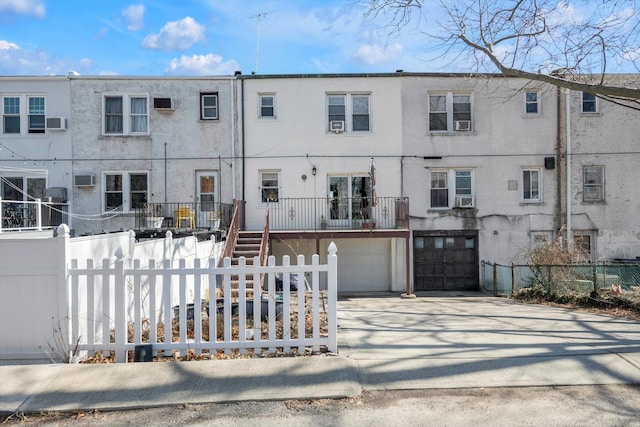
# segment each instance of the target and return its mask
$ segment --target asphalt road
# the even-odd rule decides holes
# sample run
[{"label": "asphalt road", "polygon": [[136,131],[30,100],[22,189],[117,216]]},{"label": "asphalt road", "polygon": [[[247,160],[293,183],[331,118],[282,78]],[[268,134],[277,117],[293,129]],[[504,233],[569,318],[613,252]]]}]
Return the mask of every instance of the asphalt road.
[{"label": "asphalt road", "polygon": [[24,418],[16,414],[3,425],[40,426],[240,426],[252,425],[285,427],[306,425],[321,426],[544,426],[640,426],[640,387],[621,385],[591,386],[443,389],[403,391],[384,391],[366,392],[355,398],[341,400],[246,402],[226,404],[189,405],[114,412],[87,412],[59,414],[29,415]]}]

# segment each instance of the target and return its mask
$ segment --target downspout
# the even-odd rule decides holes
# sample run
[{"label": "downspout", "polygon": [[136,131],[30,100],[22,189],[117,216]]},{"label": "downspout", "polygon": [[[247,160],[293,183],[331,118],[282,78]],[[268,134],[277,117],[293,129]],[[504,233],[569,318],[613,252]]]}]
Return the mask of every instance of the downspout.
[{"label": "downspout", "polygon": [[[235,78],[230,80],[231,100],[231,112],[232,116],[231,121],[231,139],[230,144],[231,151],[230,151],[232,158],[231,166],[232,170],[231,178],[232,182],[232,200],[234,200],[236,195],[235,160],[235,126],[236,120],[233,119],[236,114],[235,109],[235,87]],[[219,158],[219,163],[220,179],[222,179],[222,174],[220,160],[220,155]]]},{"label": "downspout", "polygon": [[556,156],[557,160],[556,165],[556,189],[557,193],[556,200],[556,231],[559,232],[562,226],[563,221],[562,218],[562,173],[561,168],[562,148],[562,104],[561,100],[562,90],[560,87],[556,87],[556,102],[557,100],[556,113],[557,118],[556,125]]},{"label": "downspout", "polygon": [[245,201],[245,122],[245,111],[244,88],[244,80],[245,79],[241,78],[241,96],[240,100],[241,104],[241,144],[242,154],[241,152],[242,160],[242,195],[241,200]]},{"label": "downspout", "polygon": [[573,239],[571,219],[571,164],[571,158],[572,154],[571,149],[571,131],[570,108],[570,95],[571,93],[569,89],[565,89],[566,105],[565,104],[566,124],[566,154],[567,158],[566,183],[566,215],[567,219],[566,224],[567,228],[566,232],[567,236],[567,248],[571,251],[573,244]]}]

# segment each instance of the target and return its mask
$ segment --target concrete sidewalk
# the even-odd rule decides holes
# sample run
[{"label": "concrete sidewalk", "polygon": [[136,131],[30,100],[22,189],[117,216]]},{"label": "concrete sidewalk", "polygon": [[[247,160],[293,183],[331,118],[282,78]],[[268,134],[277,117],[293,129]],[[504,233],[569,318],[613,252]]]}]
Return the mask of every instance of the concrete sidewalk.
[{"label": "concrete sidewalk", "polygon": [[25,365],[0,367],[0,413],[55,411],[82,409],[116,410],[193,403],[216,403],[238,401],[337,398],[355,396],[367,390],[606,384],[640,384],[640,323],[622,319],[544,306],[519,304],[503,299],[474,294],[427,294],[412,300],[404,300],[395,295],[343,298],[339,302],[339,355],[289,358],[226,360],[168,363],[138,363],[110,365]]}]

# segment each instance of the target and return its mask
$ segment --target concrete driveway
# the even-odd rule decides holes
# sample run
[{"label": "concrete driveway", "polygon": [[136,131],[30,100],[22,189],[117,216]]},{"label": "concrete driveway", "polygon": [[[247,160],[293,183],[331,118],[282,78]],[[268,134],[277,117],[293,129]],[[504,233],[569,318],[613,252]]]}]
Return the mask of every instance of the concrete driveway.
[{"label": "concrete driveway", "polygon": [[640,323],[628,320],[574,310],[516,303],[506,299],[471,293],[419,293],[417,299],[402,299],[396,296],[343,297],[339,299],[339,354],[355,361],[362,388],[372,390],[481,387],[610,384],[640,384]]}]

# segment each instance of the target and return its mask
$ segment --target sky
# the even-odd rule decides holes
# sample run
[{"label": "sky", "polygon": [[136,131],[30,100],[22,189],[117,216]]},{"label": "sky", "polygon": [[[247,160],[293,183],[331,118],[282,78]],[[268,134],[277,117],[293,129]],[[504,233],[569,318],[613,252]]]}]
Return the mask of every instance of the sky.
[{"label": "sky", "polygon": [[400,34],[392,34],[364,19],[364,5],[357,0],[146,0],[132,1],[110,0],[0,0],[0,75],[65,75],[70,72],[86,75],[137,75],[150,76],[231,75],[237,70],[245,74],[358,73],[393,72],[398,69],[420,72],[454,71],[449,64],[429,62],[424,54],[425,36],[408,30]]}]

